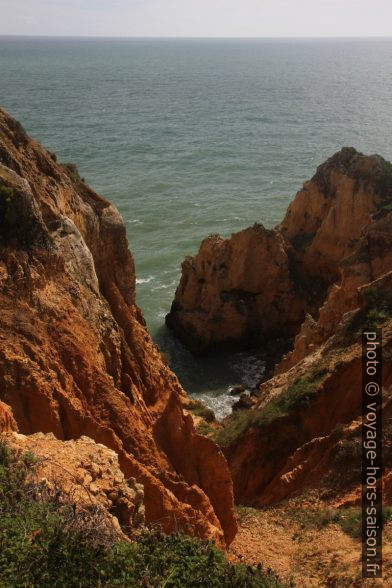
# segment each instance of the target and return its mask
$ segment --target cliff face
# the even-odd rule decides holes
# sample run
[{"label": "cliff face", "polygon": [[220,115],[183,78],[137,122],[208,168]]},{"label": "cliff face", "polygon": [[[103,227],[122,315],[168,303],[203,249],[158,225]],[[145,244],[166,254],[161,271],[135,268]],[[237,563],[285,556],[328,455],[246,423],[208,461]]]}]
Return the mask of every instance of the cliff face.
[{"label": "cliff face", "polygon": [[317,321],[308,314],[295,340],[293,351],[287,354],[277,367],[276,373],[283,373],[296,364],[319,345],[328,340],[339,327],[345,315],[361,306],[361,288],[371,283],[376,283],[377,279],[388,273],[392,268],[392,213],[388,210],[388,206],[383,208],[370,219],[363,229],[355,251],[343,259],[338,268],[340,279],[331,287],[325,300],[319,311]]},{"label": "cliff face", "polygon": [[262,334],[267,337],[277,336],[283,325],[293,334],[302,316],[302,302],[293,289],[290,274],[290,262],[282,235],[275,231],[268,231],[260,225],[255,226],[235,234],[229,239],[225,240],[217,236],[212,236],[204,240],[196,257],[186,259],[182,266],[182,275],[170,313],[167,317],[167,323],[186,345],[197,352],[215,344],[258,341]]},{"label": "cliff face", "polygon": [[187,258],[182,267],[182,275],[167,323],[186,345],[199,352],[212,345],[233,342],[242,344],[263,343],[276,337],[290,338],[298,333],[307,313],[316,318],[330,286],[340,280],[339,262],[357,249],[359,240],[371,221],[371,215],[390,202],[392,183],[392,167],[379,156],[366,157],[351,149],[345,148],[319,167],[311,181],[306,183],[290,205],[284,220],[274,231],[268,231],[259,225],[236,234],[226,240],[216,237],[206,238],[195,258]]},{"label": "cliff face", "polygon": [[[234,483],[236,501],[241,504],[269,505],[308,488],[325,489],[325,495],[339,504],[360,504],[360,470],[354,466],[360,464],[361,390],[361,327],[372,326],[383,327],[383,382],[385,389],[384,415],[387,423],[392,413],[391,393],[392,377],[392,166],[379,156],[366,157],[351,149],[343,149],[319,168],[311,181],[306,183],[290,205],[284,220],[273,232],[256,226],[234,235],[229,239],[210,238],[203,242],[197,257],[186,259],[168,323],[193,349],[202,350],[214,343],[258,341],[264,345],[273,337],[286,337],[297,333],[293,351],[283,358],[271,379],[262,384],[251,409],[237,412],[227,419],[218,438],[228,460]],[[392,468],[391,429],[385,428],[385,496],[387,500],[391,493]]]},{"label": "cliff face", "polygon": [[[360,332],[354,335],[351,331],[351,326],[361,311],[357,310],[347,325],[343,326],[326,342],[289,370],[272,378],[261,386],[256,402],[252,410],[241,416],[246,422],[240,434],[234,433],[228,441],[222,443],[233,477],[236,501],[241,504],[269,505],[312,488],[322,492],[324,498],[332,501],[337,505],[359,505],[361,500],[360,466],[361,460],[361,411],[362,407],[361,380],[361,347]],[[387,319],[381,317],[380,324],[383,328],[383,386],[385,390],[383,416],[387,424],[392,414],[392,363],[390,357],[392,346],[392,304]],[[384,498],[389,505],[391,489],[392,455],[390,444],[391,431],[385,427],[384,455],[385,477]],[[388,298],[392,293],[391,275],[388,273],[388,285],[384,282],[381,286],[389,289]],[[235,426],[235,416],[226,425],[228,431]]]},{"label": "cliff face", "polygon": [[59,440],[76,439],[85,435],[117,452],[122,470],[126,477],[133,477],[144,486],[144,500],[147,522],[159,522],[165,530],[182,530],[229,543],[235,535],[231,479],[224,456],[211,441],[195,433],[191,417],[185,415],[182,409],[184,394],[175,376],[164,364],[145,327],[141,313],[135,303],[135,268],[128,246],[123,221],[114,206],[99,196],[81,180],[73,166],[58,165],[55,157],[26,135],[22,127],[0,109],[0,399],[9,408],[0,408],[8,416],[1,419],[3,429],[13,429],[13,417],[21,433],[29,435],[36,432],[53,433]]}]

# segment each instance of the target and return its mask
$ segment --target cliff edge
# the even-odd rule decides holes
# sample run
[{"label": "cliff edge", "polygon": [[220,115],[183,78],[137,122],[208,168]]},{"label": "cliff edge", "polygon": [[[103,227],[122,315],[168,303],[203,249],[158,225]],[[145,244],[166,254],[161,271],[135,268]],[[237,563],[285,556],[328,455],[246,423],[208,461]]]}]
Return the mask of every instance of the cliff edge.
[{"label": "cliff edge", "polygon": [[212,441],[195,433],[191,416],[183,412],[184,393],[175,376],[163,362],[159,351],[150,338],[135,299],[135,270],[122,219],[115,207],[97,194],[79,177],[76,166],[57,164],[56,157],[28,136],[19,123],[0,109],[0,421],[3,432],[18,429],[21,434],[53,433],[58,440],[73,440],[86,436],[116,452],[124,475],[144,487],[145,521],[159,523],[165,531],[181,531],[216,540],[218,544],[231,543],[236,531],[231,478],[224,456]]}]

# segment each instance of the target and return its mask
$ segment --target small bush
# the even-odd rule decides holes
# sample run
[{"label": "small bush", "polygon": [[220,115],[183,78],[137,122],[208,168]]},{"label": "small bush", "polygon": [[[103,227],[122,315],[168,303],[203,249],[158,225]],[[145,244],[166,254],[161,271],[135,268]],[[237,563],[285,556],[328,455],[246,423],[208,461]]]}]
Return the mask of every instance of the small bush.
[{"label": "small bush", "polygon": [[362,532],[362,523],[361,508],[348,508],[346,509],[339,509],[336,523],[337,522],[345,533],[351,537],[355,539],[360,539]]},{"label": "small bush", "polygon": [[333,455],[333,463],[338,467],[344,470],[346,468],[351,468],[356,473],[361,471],[362,447],[360,438],[352,438],[350,439],[343,439],[337,447]]},{"label": "small bush", "polygon": [[[338,524],[345,533],[354,539],[361,539],[362,533],[362,515],[361,508],[355,507],[337,509],[329,508],[322,510],[319,509],[295,510],[290,511],[290,517],[300,523],[303,529],[315,528],[320,530],[326,527],[330,524]],[[392,507],[384,507],[382,514],[382,526],[392,521]]]},{"label": "small bush", "polygon": [[201,421],[196,427],[196,431],[197,433],[202,435],[207,436],[213,433],[214,431],[213,427],[208,423],[204,421]]},{"label": "small bush", "polygon": [[221,429],[217,429],[213,436],[215,442],[222,447],[227,447],[240,438],[245,434],[247,430],[251,428],[257,420],[258,410],[245,409],[245,410],[236,411],[226,419],[224,425]]},{"label": "small bush", "polygon": [[361,508],[345,508],[339,509],[333,508],[319,509],[321,508],[291,509],[289,513],[290,518],[300,524],[303,530],[308,530],[312,529],[321,530],[331,524],[339,525],[344,532],[351,537],[357,539],[361,537],[362,522],[361,515]]}]

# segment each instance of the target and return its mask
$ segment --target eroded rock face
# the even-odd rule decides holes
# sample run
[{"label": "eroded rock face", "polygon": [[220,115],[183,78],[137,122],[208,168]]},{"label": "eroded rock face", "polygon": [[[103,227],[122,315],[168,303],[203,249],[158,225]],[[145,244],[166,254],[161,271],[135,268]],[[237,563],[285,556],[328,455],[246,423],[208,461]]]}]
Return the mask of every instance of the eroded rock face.
[{"label": "eroded rock face", "polygon": [[[269,505],[310,487],[320,489],[321,482],[330,472],[340,485],[330,488],[339,504],[358,504],[360,499],[359,469],[356,481],[345,477],[353,463],[360,464],[360,450],[361,386],[361,352],[360,335],[354,331],[365,317],[382,323],[384,352],[383,381],[386,390],[385,415],[391,412],[392,365],[390,358],[392,343],[392,166],[379,156],[365,156],[345,147],[319,168],[311,181],[306,182],[289,207],[283,222],[272,232],[256,226],[236,234],[225,240],[215,236],[205,240],[195,258],[188,258],[183,265],[181,278],[167,323],[188,346],[199,352],[215,344],[257,342],[265,346],[272,338],[296,335],[293,351],[283,358],[271,379],[262,384],[249,409],[241,414],[235,414],[224,424],[226,430],[220,439],[233,477],[236,501],[240,504]],[[392,454],[388,444],[385,492],[389,497]]]},{"label": "eroded rock face", "polygon": [[282,235],[276,231],[265,230],[260,224],[233,235],[230,239],[225,240],[217,236],[212,236],[204,240],[196,257],[186,259],[182,266],[182,275],[170,313],[167,317],[167,324],[185,344],[195,351],[202,351],[211,345],[243,342],[257,342],[263,336],[271,338],[278,335],[281,328],[286,325],[288,336],[294,333],[303,315],[303,303],[293,289],[290,275],[289,260]]},{"label": "eroded rock face", "polygon": [[[326,499],[334,498],[339,505],[359,505],[361,498],[360,474],[361,454],[361,415],[362,405],[361,380],[362,350],[359,335],[354,342],[348,336],[346,327],[342,327],[339,332],[289,370],[272,378],[261,386],[258,399],[252,411],[256,413],[243,434],[229,442],[225,451],[233,477],[236,501],[240,504],[270,505],[309,489],[324,489]],[[388,359],[392,345],[392,322],[390,318],[383,326],[383,386],[385,391],[384,416],[386,424],[392,412],[392,362]],[[385,497],[387,505],[391,480],[389,475],[392,465],[390,430],[384,446],[385,484]],[[279,398],[292,399],[287,401],[287,410],[277,407],[271,414],[271,409]],[[294,391],[301,393],[303,397],[296,403],[293,398]],[[389,287],[392,282],[388,277]]]},{"label": "eroded rock face", "polygon": [[298,333],[306,315],[317,320],[319,309],[324,302],[329,288],[340,281],[340,262],[354,253],[364,235],[369,233],[373,214],[380,212],[392,202],[392,166],[378,156],[365,156],[346,147],[319,167],[311,181],[305,183],[289,207],[284,220],[274,231],[268,231],[258,225],[235,234],[225,240],[216,236],[206,239],[195,257],[186,259],[182,267],[182,275],[168,319],[167,324],[187,346],[196,351],[202,351],[213,345],[233,342],[242,344],[264,343],[276,337],[290,338]]},{"label": "eroded rock face", "polygon": [[17,425],[11,411],[10,407],[0,401],[0,434],[15,431],[17,431]]},{"label": "eroded rock face", "polygon": [[121,468],[126,477],[133,477],[144,486],[144,500],[147,522],[159,522],[166,531],[179,530],[229,543],[235,535],[236,527],[233,510],[231,478],[223,455],[211,441],[197,435],[182,409],[184,394],[175,376],[163,362],[145,327],[141,313],[135,303],[135,273],[133,259],[128,247],[124,224],[116,208],[98,195],[79,178],[74,168],[57,164],[54,156],[28,137],[17,122],[0,109],[0,399],[11,408],[21,434],[52,433],[60,440],[77,439],[85,435],[117,452]]},{"label": "eroded rock face", "polygon": [[350,148],[344,148],[320,166],[311,181],[306,183],[289,206],[282,224],[278,227],[286,239],[293,247],[293,257],[299,277],[313,277],[323,278],[328,284],[339,279],[339,262],[356,250],[359,240],[371,221],[372,214],[392,200],[392,167],[380,156],[365,156]]},{"label": "eroded rock face", "polygon": [[43,486],[50,496],[59,491],[78,509],[100,507],[105,517],[119,535],[128,534],[143,525],[145,520],[144,497],[143,485],[136,483],[134,477],[126,480],[120,468],[116,452],[84,436],[76,440],[60,441],[51,433],[46,434],[38,433],[26,436],[16,433],[10,433],[0,437],[11,449],[20,453],[30,452],[37,458],[31,473],[33,477],[30,481]]},{"label": "eroded rock face", "polygon": [[325,301],[320,309],[317,321],[308,315],[295,339],[293,350],[284,357],[277,367],[276,373],[283,373],[295,365],[335,333],[345,316],[361,306],[361,290],[372,284],[376,287],[378,279],[388,274],[392,268],[392,213],[387,209],[382,209],[372,217],[370,221],[363,230],[360,238],[357,243],[357,249],[339,264],[340,280],[331,287]]}]

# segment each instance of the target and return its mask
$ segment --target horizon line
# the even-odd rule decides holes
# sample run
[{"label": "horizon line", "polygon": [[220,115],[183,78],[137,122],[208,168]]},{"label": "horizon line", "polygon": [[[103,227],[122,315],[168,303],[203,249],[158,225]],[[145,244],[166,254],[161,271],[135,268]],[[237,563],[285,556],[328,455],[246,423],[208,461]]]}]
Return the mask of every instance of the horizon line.
[{"label": "horizon line", "polygon": [[123,35],[67,35],[69,34],[61,35],[27,34],[0,33],[0,38],[19,38],[64,39],[104,39],[113,40],[117,39],[128,40],[275,40],[320,40],[335,40],[339,39],[343,40],[352,39],[392,39],[392,35],[327,35],[313,36],[309,35],[263,36],[199,36],[195,35],[189,36],[166,36],[130,35],[129,36]]}]

